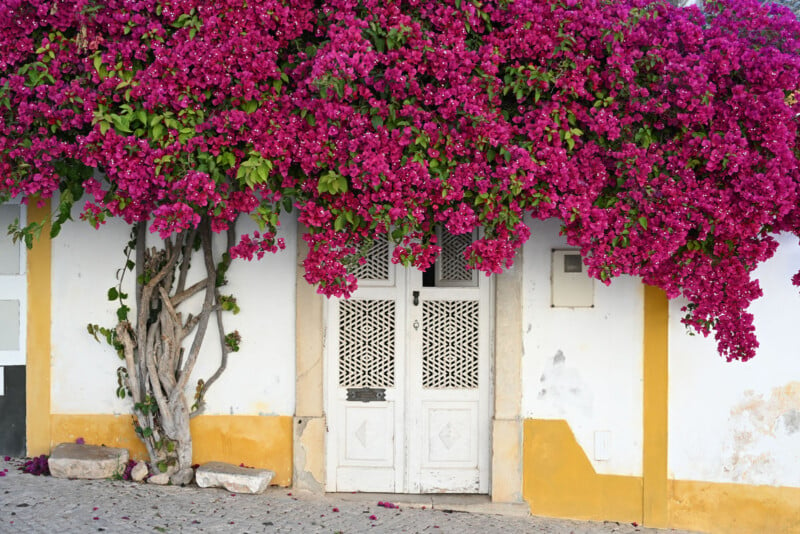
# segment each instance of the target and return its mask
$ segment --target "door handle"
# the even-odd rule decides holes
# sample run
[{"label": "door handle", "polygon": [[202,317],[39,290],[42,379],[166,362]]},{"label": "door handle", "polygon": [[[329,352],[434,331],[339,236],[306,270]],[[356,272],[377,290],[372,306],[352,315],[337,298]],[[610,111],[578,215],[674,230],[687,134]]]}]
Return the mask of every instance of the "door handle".
[{"label": "door handle", "polygon": [[418,291],[414,291],[412,292],[413,300],[413,304],[414,306],[418,306],[419,304],[419,298],[420,292]]}]

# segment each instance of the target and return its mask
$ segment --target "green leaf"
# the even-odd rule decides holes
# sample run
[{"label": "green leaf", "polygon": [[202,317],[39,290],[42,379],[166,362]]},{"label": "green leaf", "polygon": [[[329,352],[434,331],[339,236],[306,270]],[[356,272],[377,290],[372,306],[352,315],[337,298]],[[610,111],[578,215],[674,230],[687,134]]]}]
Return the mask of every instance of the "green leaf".
[{"label": "green leaf", "polygon": [[96,54],[93,60],[93,64],[95,69],[99,74],[101,72],[101,68],[103,68],[102,59],[98,52],[98,54]]},{"label": "green leaf", "polygon": [[242,106],[243,111],[244,111],[249,114],[254,112],[258,107],[258,102],[254,100],[250,100],[252,101],[246,101]]},{"label": "green leaf", "polygon": [[647,230],[648,224],[648,223],[647,219],[643,216],[642,216],[638,218],[638,222],[642,227],[643,229]]},{"label": "green leaf", "polygon": [[110,301],[114,301],[118,299],[119,295],[118,291],[115,287],[111,287],[108,291],[108,300]]},{"label": "green leaf", "polygon": [[346,214],[342,213],[335,219],[334,224],[334,230],[336,231],[340,231],[345,228],[347,221]]},{"label": "green leaf", "polygon": [[318,184],[318,191],[321,193],[337,194],[346,192],[348,189],[348,184],[346,178],[333,171],[330,171],[320,177]]}]

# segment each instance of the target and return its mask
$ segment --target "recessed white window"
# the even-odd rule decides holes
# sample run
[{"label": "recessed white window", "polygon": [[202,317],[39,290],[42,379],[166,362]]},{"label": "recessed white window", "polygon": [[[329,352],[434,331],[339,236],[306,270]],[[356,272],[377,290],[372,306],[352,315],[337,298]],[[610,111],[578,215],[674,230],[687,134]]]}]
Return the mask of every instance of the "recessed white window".
[{"label": "recessed white window", "polygon": [[20,334],[20,304],[18,300],[0,300],[0,350],[9,351],[14,351],[19,350]]},{"label": "recessed white window", "polygon": [[0,205],[0,275],[13,275],[20,274],[20,243],[13,243],[11,237],[7,235],[9,225],[20,218],[20,205]]}]

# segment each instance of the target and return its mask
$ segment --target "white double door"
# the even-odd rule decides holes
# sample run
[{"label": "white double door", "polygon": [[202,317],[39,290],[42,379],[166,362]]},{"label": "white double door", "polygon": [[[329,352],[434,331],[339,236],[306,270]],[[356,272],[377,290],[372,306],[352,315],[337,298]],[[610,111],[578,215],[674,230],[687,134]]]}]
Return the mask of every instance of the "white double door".
[{"label": "white double door", "polygon": [[389,247],[381,242],[371,251],[368,264],[360,269],[360,287],[349,300],[330,300],[328,307],[326,343],[327,361],[327,490],[408,493],[488,493],[490,456],[490,279],[464,267],[463,252],[466,236],[446,236],[452,239],[435,267],[427,275],[389,263]]}]

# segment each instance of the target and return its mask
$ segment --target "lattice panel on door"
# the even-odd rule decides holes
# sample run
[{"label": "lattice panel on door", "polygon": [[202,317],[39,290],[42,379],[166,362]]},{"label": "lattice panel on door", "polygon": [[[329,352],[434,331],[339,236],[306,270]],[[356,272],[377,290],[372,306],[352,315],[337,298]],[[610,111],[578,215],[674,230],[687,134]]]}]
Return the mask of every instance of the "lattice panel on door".
[{"label": "lattice panel on door", "polygon": [[396,321],[395,300],[377,300],[354,299],[339,302],[339,387],[393,387],[395,375],[395,337]]},{"label": "lattice panel on door", "polygon": [[390,252],[388,238],[386,235],[380,235],[374,240],[372,245],[365,257],[366,261],[363,265],[358,265],[354,268],[353,273],[358,280],[379,281],[388,281],[390,276]]},{"label": "lattice panel on door", "polygon": [[474,389],[478,387],[479,377],[479,301],[452,300],[448,301],[423,301],[423,387],[441,389]]},{"label": "lattice panel on door", "polygon": [[454,235],[443,229],[439,233],[439,241],[442,247],[442,251],[438,260],[437,271],[437,285],[454,286],[470,286],[477,282],[476,273],[473,269],[468,268],[465,253],[468,246],[473,242],[474,236],[472,232],[465,234]]}]

